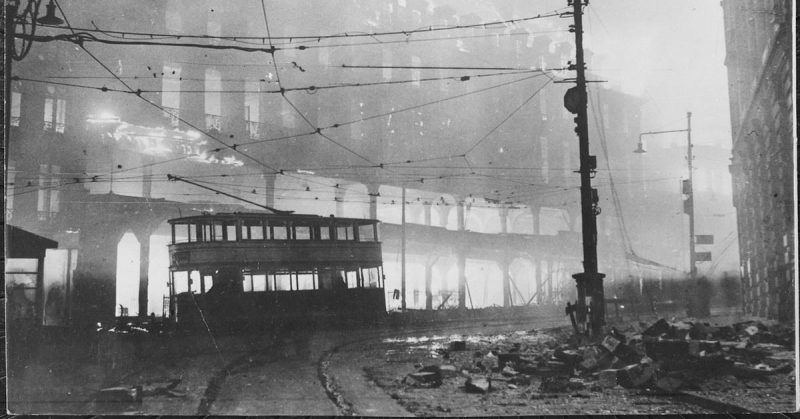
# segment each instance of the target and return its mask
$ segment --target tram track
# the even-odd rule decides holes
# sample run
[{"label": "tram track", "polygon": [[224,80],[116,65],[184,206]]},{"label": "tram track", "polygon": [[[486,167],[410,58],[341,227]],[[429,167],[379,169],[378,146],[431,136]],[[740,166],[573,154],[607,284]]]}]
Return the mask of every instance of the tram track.
[{"label": "tram track", "polygon": [[[526,319],[515,321],[489,321],[485,319],[471,319],[450,322],[446,324],[413,325],[401,329],[387,330],[382,327],[369,329],[356,329],[344,340],[331,342],[331,346],[322,349],[315,361],[316,378],[330,402],[340,416],[352,416],[363,414],[354,408],[354,401],[348,400],[340,386],[341,378],[336,376],[330,369],[335,355],[349,347],[388,338],[407,337],[435,333],[445,333],[462,334],[466,328],[479,330],[488,327],[536,327],[537,319]],[[258,348],[246,351],[215,371],[210,378],[196,411],[197,415],[206,416],[214,414],[213,408],[222,389],[231,379],[244,372],[284,359],[278,353],[292,345],[290,332],[273,336],[268,343],[260,344]],[[657,392],[642,393],[651,398],[656,406],[661,399],[665,405],[683,404],[696,406],[702,409],[716,413],[756,413],[751,410],[733,403],[721,401],[692,392],[661,393]],[[556,318],[540,318],[539,321],[552,320]]]}]

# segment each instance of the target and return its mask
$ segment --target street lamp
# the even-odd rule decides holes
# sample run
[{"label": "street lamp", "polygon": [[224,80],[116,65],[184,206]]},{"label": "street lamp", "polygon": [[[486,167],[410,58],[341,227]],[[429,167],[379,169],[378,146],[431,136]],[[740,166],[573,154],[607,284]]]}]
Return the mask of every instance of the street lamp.
[{"label": "street lamp", "polygon": [[643,149],[642,136],[668,133],[683,132],[687,132],[687,158],[689,174],[688,175],[688,180],[683,182],[682,189],[682,193],[688,196],[684,203],[684,211],[689,217],[689,248],[690,264],[689,275],[693,283],[696,278],[696,253],[695,248],[694,225],[693,186],[692,187],[693,171],[693,167],[692,163],[693,159],[691,136],[691,112],[687,112],[687,128],[679,130],[655,131],[640,133],[637,147],[633,152],[639,154],[643,154],[647,151]]},{"label": "street lamp", "polygon": [[56,6],[54,0],[50,0],[48,5],[46,7],[47,11],[45,16],[38,19],[37,18],[37,22],[44,25],[48,25],[55,26],[60,25],[64,23],[64,21],[56,16],[55,13]]}]

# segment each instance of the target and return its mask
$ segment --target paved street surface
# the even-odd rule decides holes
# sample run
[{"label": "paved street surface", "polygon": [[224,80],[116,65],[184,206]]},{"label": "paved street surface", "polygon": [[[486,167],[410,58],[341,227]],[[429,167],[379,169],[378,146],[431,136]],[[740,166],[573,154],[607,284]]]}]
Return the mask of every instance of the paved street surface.
[{"label": "paved street surface", "polygon": [[[101,363],[86,363],[67,368],[63,361],[27,368],[21,378],[12,379],[12,412],[171,415],[372,415],[401,416],[428,415],[467,416],[482,415],[656,413],[717,413],[721,411],[793,411],[794,371],[746,380],[723,374],[671,397],[657,391],[599,385],[597,373],[573,375],[565,389],[552,391],[544,388],[552,384],[545,366],[525,376],[526,380],[485,362],[497,362],[494,353],[511,346],[530,353],[552,353],[552,348],[569,340],[569,328],[552,328],[552,318],[514,324],[475,320],[434,324],[403,329],[356,329],[254,334],[247,336],[216,336],[213,340],[206,334],[173,338],[159,350],[173,353],[173,357],[155,357],[159,344],[149,343],[144,349],[150,356],[137,358],[122,344],[103,347],[117,352],[101,357]],[[426,365],[452,365],[455,370],[435,386],[420,385],[407,378]],[[140,398],[103,401],[97,390],[109,388],[138,389]],[[491,378],[491,391],[483,394],[469,391],[466,381],[484,376]],[[447,351],[451,341],[465,341],[465,351]],[[781,352],[767,345],[777,355],[791,358],[794,353]],[[736,317],[718,318],[731,323]]]}]

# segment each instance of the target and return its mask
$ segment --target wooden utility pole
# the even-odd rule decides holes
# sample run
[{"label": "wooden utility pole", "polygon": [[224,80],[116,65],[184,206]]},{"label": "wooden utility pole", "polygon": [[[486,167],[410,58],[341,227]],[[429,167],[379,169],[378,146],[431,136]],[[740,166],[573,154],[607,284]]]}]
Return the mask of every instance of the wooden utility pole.
[{"label": "wooden utility pole", "polygon": [[591,333],[595,336],[601,334],[605,319],[605,308],[603,284],[604,274],[598,272],[597,249],[597,236],[596,215],[600,213],[597,190],[591,187],[591,180],[596,168],[596,157],[589,154],[588,121],[587,97],[583,46],[582,13],[583,6],[588,5],[588,0],[567,0],[573,8],[574,25],[569,30],[575,34],[576,50],[576,64],[569,66],[577,72],[576,85],[568,90],[564,98],[565,106],[571,113],[576,114],[576,131],[579,141],[581,191],[583,263],[584,272],[572,275],[576,282],[578,298],[576,309],[577,319],[582,331],[586,329],[587,311],[587,297],[590,316]]}]

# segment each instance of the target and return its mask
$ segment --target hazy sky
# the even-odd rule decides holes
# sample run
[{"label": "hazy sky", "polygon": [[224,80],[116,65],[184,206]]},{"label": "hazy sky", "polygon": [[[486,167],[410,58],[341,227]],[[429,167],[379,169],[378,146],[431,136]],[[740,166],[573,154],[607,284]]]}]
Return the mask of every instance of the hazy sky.
[{"label": "hazy sky", "polygon": [[722,9],[718,0],[600,0],[591,2],[586,13],[586,46],[597,54],[594,70],[609,81],[609,85],[630,93],[642,95],[647,100],[643,114],[642,129],[648,130],[680,129],[685,127],[685,112],[692,111],[693,141],[697,144],[711,144],[730,147],[731,141],[727,86],[727,73],[724,65],[725,53],[724,32],[722,22]]}]

